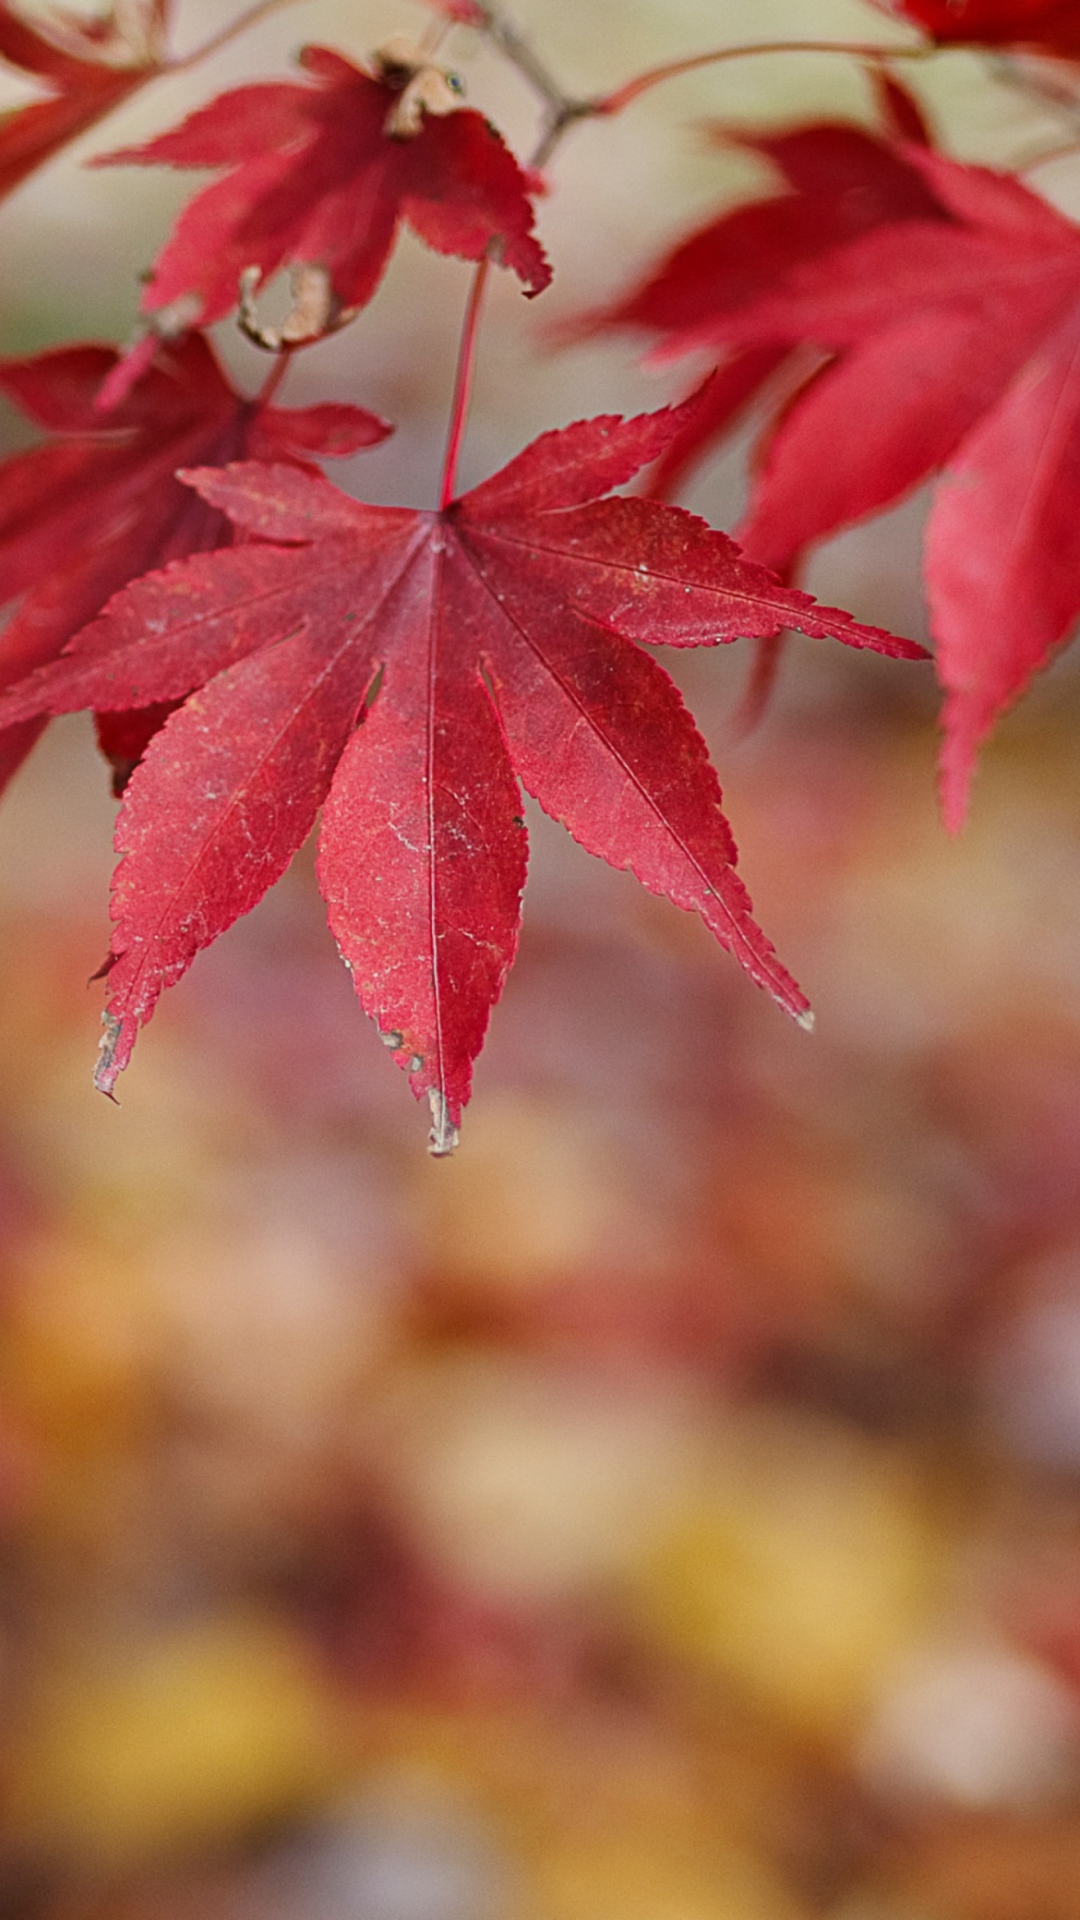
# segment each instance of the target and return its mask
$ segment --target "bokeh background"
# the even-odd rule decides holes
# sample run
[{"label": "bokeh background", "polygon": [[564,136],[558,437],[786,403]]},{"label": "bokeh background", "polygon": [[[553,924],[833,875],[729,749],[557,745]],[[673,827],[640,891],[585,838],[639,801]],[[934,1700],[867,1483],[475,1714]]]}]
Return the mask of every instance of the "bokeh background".
[{"label": "bokeh background", "polygon": [[[54,725],[0,810],[0,1916],[23,1920],[1077,1920],[1080,1899],[1080,682],[1064,658],[986,752],[968,833],[950,843],[935,818],[932,673],[797,640],[766,722],[746,740],[732,726],[749,660],[739,646],[673,664],[717,757],[758,914],[818,1008],[813,1040],[787,1024],[690,920],[590,859],[536,812],[523,950],[491,1032],[457,1159],[428,1161],[425,1120],[360,1013],[325,928],[308,857],[173,990],[140,1043],[116,1109],[91,1093],[114,802],[84,719]],[[632,338],[555,351],[558,325],[625,286],[676,234],[768,183],[752,163],[705,141],[705,120],[758,125],[828,113],[868,121],[871,96],[848,60],[775,58],[685,79],[565,143],[541,217],[556,287],[535,305],[500,284],[486,323],[465,477],[475,479],[545,425],[669,398],[694,370],[642,371]],[[143,270],[191,177],[82,170],[87,153],[138,138],[239,77],[276,76],[305,38],[360,54],[427,17],[407,0],[300,0],[196,74],[160,82],[30,183],[0,213],[0,349],[128,335]],[[346,485],[375,499],[432,500],[468,269],[404,243],[372,308],[291,371],[287,399],[355,398],[400,423],[395,439],[349,464]],[[890,36],[889,22],[853,0],[521,0],[516,14],[568,85],[585,91],[726,38]],[[1049,144],[1062,123],[973,58],[945,56],[918,82],[952,152],[994,163]],[[920,634],[918,500],[819,555],[811,585],[864,617]],[[534,103],[472,36],[451,43],[474,100],[529,150]],[[744,448],[703,469],[687,502],[731,526],[742,501]],[[223,0],[180,6],[181,46],[231,17]],[[226,326],[220,351],[253,387],[265,364]],[[1080,210],[1080,166],[1037,175],[1059,204]],[[30,436],[6,413],[7,450]]]}]

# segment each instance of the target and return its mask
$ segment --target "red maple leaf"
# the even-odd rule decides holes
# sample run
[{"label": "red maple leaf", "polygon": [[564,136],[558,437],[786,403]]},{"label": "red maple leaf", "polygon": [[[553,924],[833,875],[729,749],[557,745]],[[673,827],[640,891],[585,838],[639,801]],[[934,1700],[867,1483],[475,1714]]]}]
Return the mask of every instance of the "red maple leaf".
[{"label": "red maple leaf", "polygon": [[134,163],[231,169],[225,179],[203,190],[189,203],[155,264],[141,304],[148,315],[180,303],[184,315],[208,325],[236,306],[241,272],[254,266],[265,279],[284,265],[318,264],[329,273],[335,298],[346,310],[362,306],[374,295],[402,220],[435,250],[477,261],[493,246],[533,294],[547,285],[551,272],[533,232],[533,213],[523,173],[495,130],[471,109],[425,116],[413,137],[398,137],[386,125],[402,90],[389,79],[364,71],[329,49],[308,46],[299,56],[308,82],[245,86],[222,96],[155,140],[101,158],[93,164]]},{"label": "red maple leaf", "polygon": [[47,16],[33,23],[22,18],[5,0],[0,0],[0,59],[47,84],[52,97],[0,115],[0,199],[6,196],[56,151],[101,118],[163,69],[168,0],[145,0],[138,12],[126,8],[122,23],[114,14],[93,22],[79,21],[72,15]]},{"label": "red maple leaf", "polygon": [[[650,491],[670,497],[689,470],[715,441],[729,431],[751,399],[779,375],[779,385],[804,377],[809,368],[784,333],[739,345],[717,336],[716,318],[761,299],[796,266],[826,257],[834,249],[884,223],[949,217],[920,173],[894,145],[848,124],[822,123],[775,135],[742,135],[736,143],[770,161],[781,174],[786,191],[726,212],[685,239],[630,293],[585,321],[579,332],[632,327],[660,336],[650,360],[664,361],[691,353],[722,351],[725,357],[652,475]],[[891,81],[881,98],[888,120],[910,136],[920,125],[912,99]],[[721,148],[734,143],[729,129],[717,128],[713,137]]]},{"label": "red maple leaf", "polygon": [[[333,404],[292,411],[248,402],[229,385],[207,341],[193,333],[180,345],[158,348],[156,359],[124,404],[105,416],[94,405],[101,383],[118,362],[115,349],[97,345],[64,346],[30,359],[0,362],[0,389],[52,437],[47,443],[0,462],[0,604],[24,597],[0,638],[0,685],[9,685],[56,655],[116,591],[137,575],[176,558],[232,542],[232,522],[174,479],[177,466],[253,459],[306,461],[312,454],[344,454],[384,438],[387,425],[358,407]],[[102,742],[122,778],[162,714],[101,721]],[[40,721],[0,732],[0,785],[10,777],[40,732]]]},{"label": "red maple leaf", "polygon": [[1080,57],[1080,13],[1075,0],[878,0],[878,4],[922,28],[941,44],[953,43],[1007,45],[1068,58]]},{"label": "red maple leaf", "polygon": [[945,690],[942,784],[945,816],[953,829],[961,824],[977,748],[1002,710],[1017,698],[1080,614],[1080,230],[1014,179],[924,153],[910,155],[955,223],[909,221],[885,226],[790,272],[767,297],[712,317],[712,338],[734,340],[743,351],[762,342],[811,343],[838,355],[784,409],[764,447],[748,516],[738,536],[754,556],[787,573],[807,546],[887,506],[934,473],[943,472],[927,532],[926,581],[939,678]]},{"label": "red maple leaf", "polygon": [[364,1006],[433,1113],[433,1150],[449,1151],[490,1014],[515,950],[527,851],[518,780],[587,848],[700,916],[749,973],[798,1018],[808,1005],[753,920],[708,753],[669,678],[638,642],[697,646],[796,627],[909,658],[921,650],[794,593],[694,516],[647,500],[605,496],[658,454],[680,423],[677,411],[624,421],[606,416],[542,436],[492,478],[436,514],[359,504],[314,475],[252,464],[188,475],[200,496],[260,542],[189,560],[131,585],[57,662],[0,701],[0,725],[88,705],[116,709],[190,695],[152,742],[119,815],[107,1032],[97,1083],[109,1092],[162,990],[282,872],[325,801],[319,868],[332,928]]}]

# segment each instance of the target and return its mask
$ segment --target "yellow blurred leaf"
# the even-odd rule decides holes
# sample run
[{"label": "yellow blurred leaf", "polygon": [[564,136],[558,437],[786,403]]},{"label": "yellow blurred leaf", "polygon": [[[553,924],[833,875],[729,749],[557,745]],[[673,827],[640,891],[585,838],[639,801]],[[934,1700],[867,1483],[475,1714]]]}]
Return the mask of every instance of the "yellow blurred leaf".
[{"label": "yellow blurred leaf", "polygon": [[777,1417],[737,1421],[715,1465],[710,1484],[678,1519],[639,1582],[638,1597],[651,1637],[671,1652],[732,1683],[752,1701],[813,1733],[832,1737],[851,1728],[887,1662],[914,1639],[925,1619],[939,1561],[936,1531],[909,1466],[885,1449],[814,1420]]},{"label": "yellow blurred leaf", "polygon": [[749,1859],[736,1855],[712,1857],[707,1852],[651,1845],[628,1831],[618,1835],[577,1839],[549,1848],[536,1866],[535,1908],[527,1908],[530,1920],[578,1920],[796,1920],[797,1909],[785,1892]]},{"label": "yellow blurred leaf", "polygon": [[31,1735],[14,1759],[9,1821],[20,1842],[118,1864],[205,1847],[242,1837],[252,1827],[300,1811],[330,1785],[339,1762],[334,1709],[298,1645],[288,1634],[256,1615],[201,1622],[127,1650],[123,1663],[52,1674],[36,1707]]}]

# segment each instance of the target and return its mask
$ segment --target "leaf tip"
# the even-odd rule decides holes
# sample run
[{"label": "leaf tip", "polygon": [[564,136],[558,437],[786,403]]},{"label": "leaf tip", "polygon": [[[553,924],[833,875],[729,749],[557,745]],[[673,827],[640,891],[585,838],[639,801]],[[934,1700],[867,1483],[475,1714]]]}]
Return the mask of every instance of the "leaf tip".
[{"label": "leaf tip", "polygon": [[118,1105],[113,1089],[121,1067],[116,1058],[124,1025],[120,1018],[107,1011],[102,1014],[103,1033],[99,1046],[99,1055],[94,1074],[94,1084],[96,1089]]},{"label": "leaf tip", "polygon": [[93,400],[94,413],[106,415],[113,411],[128,398],[132,390],[149,370],[161,343],[159,335],[148,329],[120,355],[100,386]]},{"label": "leaf tip", "polygon": [[943,826],[950,837],[955,838],[959,836],[965,827],[969,804],[968,783],[942,781],[940,799]]},{"label": "leaf tip", "polygon": [[427,1091],[433,1123],[429,1135],[429,1153],[434,1157],[449,1157],[457,1148],[460,1136],[458,1127],[451,1122],[449,1105],[445,1096],[440,1089],[432,1088]]},{"label": "leaf tip", "polygon": [[966,821],[980,733],[971,725],[959,699],[952,695],[946,702],[944,718],[944,733],[939,754],[938,775],[939,802],[944,828],[953,838],[961,833]]},{"label": "leaf tip", "polygon": [[816,1020],[814,1012],[810,1007],[806,1007],[794,1016],[797,1025],[805,1032],[811,1033],[815,1030]]}]

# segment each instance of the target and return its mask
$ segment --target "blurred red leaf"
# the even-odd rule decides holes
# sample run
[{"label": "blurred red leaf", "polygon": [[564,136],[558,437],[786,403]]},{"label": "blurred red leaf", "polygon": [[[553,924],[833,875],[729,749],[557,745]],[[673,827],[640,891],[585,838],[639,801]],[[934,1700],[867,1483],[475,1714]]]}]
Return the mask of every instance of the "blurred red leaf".
[{"label": "blurred red leaf", "polygon": [[119,820],[108,1031],[97,1083],[110,1091],[159,995],[221,931],[256,903],[301,844],[325,801],[319,871],[333,929],[364,1006],[433,1113],[433,1149],[452,1148],[473,1065],[515,949],[527,849],[518,780],[590,850],[701,917],[750,974],[797,1017],[808,1005],[752,919],[715,773],[674,685],[638,642],[691,646],[775,633],[786,626],[911,658],[920,650],[784,587],[719,533],[680,510],[607,494],[658,454],[681,422],[678,412],[622,420],[606,416],[542,436],[496,475],[437,514],[359,504],[311,473],[249,464],[188,475],[202,502],[224,511],[257,543],[187,560],[128,587],[66,654],[0,703],[0,724],[85,706],[118,710],[191,695],[157,735],[132,783]]},{"label": "blurred red leaf", "polygon": [[[383,438],[390,429],[362,408],[332,405],[291,411],[247,401],[228,384],[208,342],[195,333],[175,347],[158,346],[155,361],[123,405],[105,415],[94,404],[102,383],[118,363],[115,349],[94,345],[65,346],[29,359],[0,362],[0,390],[52,436],[47,443],[0,462],[0,603],[24,597],[0,638],[0,685],[9,685],[54,656],[120,587],[152,566],[233,541],[232,523],[175,479],[177,466],[246,458],[305,461],[314,453],[346,453]],[[0,783],[11,776],[40,731],[40,721],[0,733]],[[129,715],[117,764],[138,758]],[[113,737],[105,723],[103,745]]]},{"label": "blurred red leaf", "polygon": [[[634,326],[661,338],[651,357],[664,360],[699,351],[723,351],[726,359],[664,455],[650,489],[669,498],[686,474],[730,428],[762,388],[788,361],[790,378],[804,377],[808,368],[792,361],[792,346],[782,333],[773,342],[764,338],[745,348],[723,340],[722,317],[762,297],[798,265],[827,257],[834,249],[885,222],[948,218],[926,181],[893,144],[846,124],[820,123],[777,135],[740,136],[739,144],[769,160],[781,173],[785,192],[728,211],[681,242],[638,286],[616,303],[587,319],[581,332]],[[894,82],[888,96],[890,117],[895,117],[902,99],[909,130],[918,111]],[[718,143],[731,144],[730,133],[719,130]]]},{"label": "blurred red leaf", "polygon": [[122,20],[117,10],[96,21],[81,21],[69,13],[31,23],[0,0],[0,59],[47,84],[53,97],[0,115],[0,200],[57,151],[163,69],[168,0],[143,0],[140,8],[125,7]]},{"label": "blurred red leaf", "polygon": [[878,0],[878,4],[925,30],[940,43],[980,43],[994,45],[1010,45],[1069,58],[1080,57],[1080,13],[1074,0]]},{"label": "blurred red leaf", "polygon": [[492,246],[534,294],[547,285],[551,272],[533,232],[533,213],[524,176],[500,137],[480,115],[468,109],[424,117],[410,138],[388,130],[388,119],[402,93],[394,78],[364,71],[329,49],[308,46],[299,57],[308,82],[239,87],[195,112],[176,128],[144,144],[105,156],[95,164],[131,163],[230,169],[225,178],[194,196],[158,258],[142,301],[150,315],[179,303],[204,325],[220,318],[236,306],[240,274],[253,266],[265,279],[284,265],[316,263],[329,271],[334,297],[345,310],[362,306],[373,296],[402,221],[436,250],[476,261]]},{"label": "blurred red leaf", "polygon": [[482,27],[486,24],[486,18],[483,8],[474,0],[426,0],[437,11],[447,16],[457,24]]},{"label": "blurred red leaf", "polygon": [[602,317],[605,325],[635,322],[662,334],[662,356],[705,349],[726,354],[656,469],[652,491],[671,490],[767,381],[772,382],[774,418],[759,454],[749,513],[738,534],[749,554],[789,577],[808,546],[890,505],[935,473],[944,475],[927,536],[926,582],[945,704],[942,785],[945,818],[954,829],[962,822],[977,749],[1000,713],[1017,698],[1080,616],[1080,375],[1079,371],[1080,235],[1077,228],[1014,178],[961,165],[911,142],[892,146],[849,129],[807,128],[767,147],[797,191],[741,209],[691,236],[644,285]]},{"label": "blurred red leaf", "polygon": [[945,703],[942,778],[945,817],[954,829],[962,822],[976,751],[997,717],[1019,695],[1080,615],[1080,230],[1013,178],[911,150],[912,159],[954,221],[888,223],[818,260],[796,266],[766,297],[713,317],[713,336],[730,338],[743,353],[761,342],[814,345],[839,357],[819,372],[782,413],[766,444],[742,538],[752,554],[781,571],[790,569],[806,546],[887,506],[934,473],[944,473],[927,534],[926,583]]},{"label": "blurred red leaf", "polygon": [[[825,122],[774,135],[742,135],[738,142],[779,168],[786,191],[724,213],[682,242],[628,295],[585,321],[579,332],[626,327],[642,328],[661,337],[650,358],[661,360],[702,352],[723,352],[723,361],[689,399],[683,425],[652,470],[646,490],[651,497],[670,500],[711,449],[731,433],[752,405],[776,405],[804,383],[824,355],[811,355],[782,334],[738,343],[723,339],[723,316],[763,298],[797,266],[828,258],[833,250],[882,224],[950,218],[924,178],[895,143],[849,125]],[[919,105],[896,79],[876,77],[879,113],[885,127],[904,139],[927,143],[928,131]],[[745,729],[760,720],[775,682],[783,636],[761,641],[738,723]],[[759,556],[782,572],[791,570],[791,555],[782,550],[775,560],[765,551]],[[730,129],[718,128],[714,136],[721,147],[732,143]]]},{"label": "blurred red leaf", "polygon": [[636,327],[660,335],[664,344],[655,357],[670,359],[697,348],[723,343],[723,334],[714,330],[715,319],[768,293],[777,279],[881,224],[946,217],[930,185],[894,144],[850,125],[825,122],[773,135],[740,135],[735,143],[729,130],[719,129],[715,136],[721,148],[735,144],[772,162],[782,177],[784,191],[737,208],[712,221],[680,243],[640,285],[586,322],[585,329]]}]

